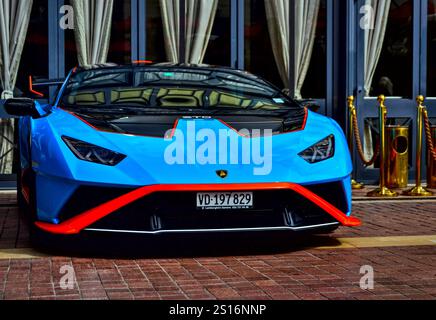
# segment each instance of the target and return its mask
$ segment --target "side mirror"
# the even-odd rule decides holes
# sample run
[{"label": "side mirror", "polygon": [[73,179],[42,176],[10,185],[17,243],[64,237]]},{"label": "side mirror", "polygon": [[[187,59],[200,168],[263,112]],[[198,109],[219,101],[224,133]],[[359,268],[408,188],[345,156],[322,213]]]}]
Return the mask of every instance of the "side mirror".
[{"label": "side mirror", "polygon": [[18,117],[29,116],[36,118],[40,116],[40,115],[36,107],[36,105],[33,99],[25,98],[13,98],[7,100],[4,105],[4,109],[9,115]]}]

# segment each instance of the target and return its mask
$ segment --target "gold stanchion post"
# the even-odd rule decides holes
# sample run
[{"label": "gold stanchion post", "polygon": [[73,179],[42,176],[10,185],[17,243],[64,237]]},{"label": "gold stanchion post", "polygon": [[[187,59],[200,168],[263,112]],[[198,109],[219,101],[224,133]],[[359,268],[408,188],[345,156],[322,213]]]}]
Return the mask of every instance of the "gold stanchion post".
[{"label": "gold stanchion post", "polygon": [[[348,97],[349,117],[349,125],[348,140],[349,148],[353,161],[354,159],[354,145],[353,141],[354,125],[354,118],[356,115],[356,108],[354,104],[354,96],[350,96]],[[352,189],[356,190],[360,190],[364,188],[363,184],[358,182],[354,179],[351,180]]]},{"label": "gold stanchion post", "polygon": [[403,194],[408,196],[425,197],[433,195],[433,193],[424,188],[421,183],[422,173],[422,155],[423,133],[423,115],[425,108],[423,105],[425,98],[421,95],[417,97],[418,108],[417,106],[417,125],[416,148],[416,186],[410,190],[404,192]]},{"label": "gold stanchion post", "polygon": [[398,193],[393,191],[386,187],[386,164],[387,158],[386,133],[385,124],[386,126],[387,109],[385,105],[385,96],[381,94],[378,98],[379,105],[379,119],[380,141],[380,187],[372,191],[367,194],[368,197],[397,197]]}]

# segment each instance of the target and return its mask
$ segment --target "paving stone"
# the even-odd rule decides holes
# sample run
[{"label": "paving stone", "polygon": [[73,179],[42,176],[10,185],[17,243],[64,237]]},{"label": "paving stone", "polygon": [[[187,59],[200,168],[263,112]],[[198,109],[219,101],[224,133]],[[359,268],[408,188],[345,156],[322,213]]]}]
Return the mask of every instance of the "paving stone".
[{"label": "paving stone", "polygon": [[[303,242],[279,252],[271,248],[271,253],[262,251],[257,254],[252,252],[235,255],[215,256],[212,252],[209,256],[193,257],[134,258],[130,259],[50,256],[36,259],[10,259],[0,260],[0,300],[21,300],[67,300],[86,299],[101,300],[144,299],[149,300],[220,299],[293,300],[297,299],[318,300],[361,300],[436,299],[436,246],[412,246],[350,249],[312,249]],[[364,221],[364,226],[357,228],[341,228],[332,235],[323,236],[323,241],[341,237],[371,237],[429,235],[436,235],[436,201],[378,202],[365,202],[354,203],[354,214]],[[0,250],[28,247],[28,231],[18,214],[13,195],[0,193]],[[367,264],[374,268],[375,281],[373,290],[361,290],[360,285],[360,268]],[[60,284],[61,277],[60,268],[65,265],[73,266],[75,273],[74,288],[63,290]],[[229,243],[229,247],[235,247],[236,243]]]}]

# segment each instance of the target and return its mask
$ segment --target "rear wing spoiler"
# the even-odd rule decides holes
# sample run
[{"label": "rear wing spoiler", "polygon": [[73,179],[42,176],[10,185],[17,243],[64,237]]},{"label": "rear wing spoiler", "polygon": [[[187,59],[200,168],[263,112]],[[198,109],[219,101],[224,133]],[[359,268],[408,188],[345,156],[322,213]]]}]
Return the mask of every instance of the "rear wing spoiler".
[{"label": "rear wing spoiler", "polygon": [[49,79],[51,80],[45,79],[40,79],[34,80],[32,76],[29,76],[29,92],[36,95],[37,97],[42,98],[44,97],[44,94],[36,90],[39,88],[46,87],[44,88],[55,86],[57,87],[62,86],[65,81],[65,79]]}]

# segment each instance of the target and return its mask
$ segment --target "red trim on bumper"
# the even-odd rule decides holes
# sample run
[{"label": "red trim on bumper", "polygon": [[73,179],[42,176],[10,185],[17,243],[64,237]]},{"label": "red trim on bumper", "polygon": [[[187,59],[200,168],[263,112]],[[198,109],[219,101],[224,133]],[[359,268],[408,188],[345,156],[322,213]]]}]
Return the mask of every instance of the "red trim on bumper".
[{"label": "red trim on bumper", "polygon": [[87,211],[69,220],[57,225],[40,222],[36,222],[37,226],[44,231],[55,234],[77,234],[94,223],[123,207],[139,199],[156,192],[188,192],[203,191],[207,192],[228,191],[249,191],[272,190],[292,190],[305,197],[324,210],[344,226],[354,227],[361,225],[361,221],[357,218],[353,217],[349,217],[325,200],[307,189],[297,184],[285,183],[262,183],[258,184],[228,184],[216,185],[212,184],[206,185],[155,185],[142,187]]},{"label": "red trim on bumper", "polygon": [[30,203],[30,189],[29,187],[26,183],[24,177],[25,179],[25,176],[30,169],[24,169],[26,170],[22,171],[20,179],[21,179],[21,190],[16,191],[19,192],[21,192],[25,200],[29,205]]}]

